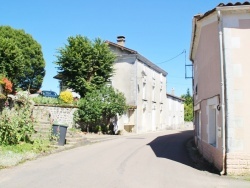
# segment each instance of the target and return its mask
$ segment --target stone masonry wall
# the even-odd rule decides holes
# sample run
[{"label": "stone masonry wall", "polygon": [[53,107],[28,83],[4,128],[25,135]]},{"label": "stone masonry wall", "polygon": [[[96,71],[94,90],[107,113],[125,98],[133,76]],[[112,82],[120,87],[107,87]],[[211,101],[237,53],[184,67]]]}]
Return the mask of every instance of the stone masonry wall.
[{"label": "stone masonry wall", "polygon": [[35,105],[33,112],[34,117],[40,121],[47,119],[49,119],[52,125],[55,122],[61,123],[69,126],[68,127],[68,128],[72,128],[74,126],[73,115],[77,108],[75,107],[54,106],[42,105]]},{"label": "stone masonry wall", "polygon": [[243,174],[249,174],[250,172],[250,154],[240,153],[227,153],[227,173],[230,174],[236,174],[234,175]]}]

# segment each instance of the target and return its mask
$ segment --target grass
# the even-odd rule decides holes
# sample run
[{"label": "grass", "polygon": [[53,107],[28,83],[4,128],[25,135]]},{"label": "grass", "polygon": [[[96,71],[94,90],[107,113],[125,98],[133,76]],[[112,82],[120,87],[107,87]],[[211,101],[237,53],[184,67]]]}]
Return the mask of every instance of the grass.
[{"label": "grass", "polygon": [[25,161],[33,159],[39,156],[39,155],[47,153],[53,149],[49,140],[36,139],[33,143],[21,143],[17,145],[4,146],[0,146],[0,169],[11,167],[21,163]]},{"label": "grass", "polygon": [[236,179],[248,181],[250,181],[250,174],[246,174],[236,175],[231,175],[229,174],[228,176],[233,178]]}]

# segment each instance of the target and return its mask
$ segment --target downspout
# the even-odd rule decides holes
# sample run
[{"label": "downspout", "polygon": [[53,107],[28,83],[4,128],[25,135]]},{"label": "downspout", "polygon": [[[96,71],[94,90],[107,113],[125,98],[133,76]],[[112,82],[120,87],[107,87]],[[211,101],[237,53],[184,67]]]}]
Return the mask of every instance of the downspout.
[{"label": "downspout", "polygon": [[222,124],[222,140],[223,158],[223,167],[221,172],[219,173],[222,175],[226,175],[227,171],[226,166],[226,157],[227,159],[226,152],[227,148],[226,139],[226,127],[225,104],[225,81],[224,83],[225,75],[224,69],[225,65],[225,61],[224,56],[225,55],[224,50],[223,30],[223,24],[221,18],[221,11],[217,9],[218,22],[219,34],[220,53],[220,69],[221,83],[221,106]]},{"label": "downspout", "polygon": [[138,61],[136,57],[136,89],[135,87],[136,91],[136,132],[138,135],[138,77],[137,73],[138,69]]},{"label": "downspout", "polygon": [[[193,26],[192,33],[191,49],[189,56],[190,61],[191,61],[193,66],[192,67],[192,85],[193,101],[193,125],[194,125],[195,119],[195,113],[194,109],[195,105],[194,106],[195,102],[194,104],[195,100],[194,102],[195,98],[194,89],[194,61],[192,57],[193,47],[194,49],[194,43],[196,35],[195,36],[196,31],[196,27],[197,19],[195,16],[193,19],[192,28]],[[194,130],[195,131],[193,133],[195,138],[196,134],[196,126],[194,126]],[[198,143],[196,143],[197,145],[198,147]]]}]

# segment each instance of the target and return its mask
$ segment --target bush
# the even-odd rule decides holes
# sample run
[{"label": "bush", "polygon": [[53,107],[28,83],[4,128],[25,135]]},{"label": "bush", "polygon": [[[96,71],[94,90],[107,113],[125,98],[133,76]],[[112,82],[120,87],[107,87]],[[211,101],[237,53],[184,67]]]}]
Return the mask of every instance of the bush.
[{"label": "bush", "polygon": [[31,116],[32,112],[32,104],[29,100],[29,99],[24,97],[19,99],[19,105],[16,104],[14,108],[10,110],[7,106],[4,108],[1,115],[0,116],[0,145],[13,145],[18,144],[21,142],[27,142],[27,143],[31,142],[31,137],[34,132],[34,122]]},{"label": "bush", "polygon": [[64,102],[70,104],[74,103],[73,102],[73,96],[71,91],[69,91],[65,90],[67,91],[62,91],[60,94],[59,98]]},{"label": "bush", "polygon": [[111,87],[105,86],[97,90],[93,90],[90,92],[86,93],[86,95],[82,98],[80,100],[78,105],[79,109],[75,112],[74,116],[74,120],[77,122],[79,121],[83,123],[87,129],[96,131],[95,130],[95,126],[97,125],[101,125],[102,127],[102,132],[105,133],[111,132],[109,130],[109,126],[111,118],[117,116],[117,115],[121,115],[126,112],[127,109],[126,100],[125,96],[120,92]]},{"label": "bush", "polygon": [[56,105],[61,104],[61,101],[56,98],[45,97],[40,96],[32,98],[33,101],[37,104],[51,104]]}]

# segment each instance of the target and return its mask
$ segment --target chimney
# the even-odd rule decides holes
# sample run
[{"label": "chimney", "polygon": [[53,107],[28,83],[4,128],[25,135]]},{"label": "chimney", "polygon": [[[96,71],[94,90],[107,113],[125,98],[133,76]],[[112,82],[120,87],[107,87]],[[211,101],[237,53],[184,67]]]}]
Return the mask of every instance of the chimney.
[{"label": "chimney", "polygon": [[171,93],[171,95],[174,95],[175,94],[175,90],[176,89],[172,88]]},{"label": "chimney", "polygon": [[123,36],[118,36],[117,39],[117,44],[122,46],[125,47],[125,37]]}]

